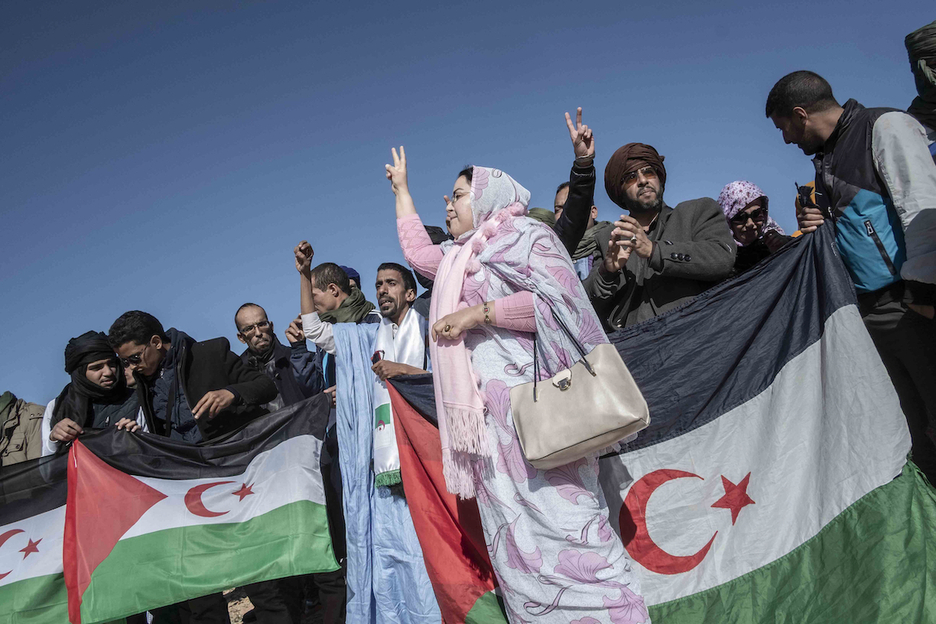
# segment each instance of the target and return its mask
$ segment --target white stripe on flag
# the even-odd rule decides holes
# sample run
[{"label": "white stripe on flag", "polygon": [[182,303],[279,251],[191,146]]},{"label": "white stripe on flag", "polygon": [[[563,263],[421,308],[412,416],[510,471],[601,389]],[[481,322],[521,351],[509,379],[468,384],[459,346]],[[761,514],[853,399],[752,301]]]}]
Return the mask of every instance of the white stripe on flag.
[{"label": "white stripe on flag", "polygon": [[[143,482],[168,496],[147,511],[141,518],[121,539],[127,539],[155,531],[189,526],[243,522],[290,503],[306,499],[324,506],[325,499],[320,470],[321,441],[309,434],[289,439],[255,457],[244,473],[234,476],[184,480],[173,480],[137,477]],[[223,483],[200,491],[194,488],[214,483]],[[207,517],[195,513],[212,514]]]},{"label": "white stripe on flag", "polygon": [[[910,447],[908,430],[895,391],[854,306],[845,306],[828,318],[822,338],[785,365],[767,390],[707,424],[682,436],[601,462],[601,480],[611,511],[613,525],[618,526],[621,502],[633,482],[654,471],[673,468],[702,478],[676,478],[658,486],[647,504],[647,524],[652,541],[665,552],[677,556],[689,556],[700,550],[717,533],[712,548],[695,568],[679,573],[656,574],[638,563],[642,590],[648,605],[658,604],[712,588],[778,559],[818,533],[821,528],[858,499],[900,474]],[[755,502],[739,508],[734,525],[730,509],[712,506],[727,493],[723,477],[736,486],[750,473],[746,494]]]},{"label": "white stripe on flag", "polygon": [[0,587],[19,581],[63,572],[62,556],[63,548],[65,513],[66,508],[63,506],[0,528],[0,537],[5,536],[4,542],[0,547],[0,575],[10,572],[0,580]]}]

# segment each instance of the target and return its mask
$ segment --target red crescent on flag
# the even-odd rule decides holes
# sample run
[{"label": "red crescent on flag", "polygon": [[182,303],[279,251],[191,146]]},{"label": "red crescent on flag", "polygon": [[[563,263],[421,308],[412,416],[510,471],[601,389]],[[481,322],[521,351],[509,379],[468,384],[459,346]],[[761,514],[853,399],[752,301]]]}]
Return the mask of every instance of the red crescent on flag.
[{"label": "red crescent on flag", "polygon": [[[0,535],[0,548],[13,536],[19,533],[23,533],[24,531],[20,529],[12,529]],[[0,573],[0,580],[1,580],[10,574],[12,570],[4,573]]]},{"label": "red crescent on flag", "polygon": [[204,484],[199,485],[192,488],[187,492],[184,498],[185,505],[190,512],[197,516],[209,518],[225,515],[229,511],[219,512],[214,512],[207,509],[204,505],[201,498],[204,492],[209,489],[216,486],[233,483],[233,481],[224,481]]},{"label": "red crescent on flag", "polygon": [[647,474],[631,486],[620,512],[619,518],[622,538],[627,551],[634,560],[652,572],[670,575],[684,573],[698,566],[707,554],[714,541],[717,531],[703,548],[692,556],[675,556],[668,553],[655,544],[649,535],[646,524],[646,508],[651,496],[656,489],[669,481],[682,478],[703,478],[695,474],[683,471],[668,469],[660,469]]}]

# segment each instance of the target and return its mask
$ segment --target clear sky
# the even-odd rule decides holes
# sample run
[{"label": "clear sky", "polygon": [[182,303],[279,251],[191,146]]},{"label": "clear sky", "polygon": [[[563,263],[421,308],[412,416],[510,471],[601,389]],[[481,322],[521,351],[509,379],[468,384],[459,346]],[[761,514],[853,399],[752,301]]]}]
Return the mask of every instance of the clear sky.
[{"label": "clear sky", "polygon": [[[502,168],[532,192],[532,206],[552,207],[554,188],[567,177],[573,154],[562,114],[580,105],[595,133],[599,174],[616,147],[633,140],[653,144],[667,159],[666,203],[717,194],[730,180],[747,179],[761,186],[771,199],[771,213],[788,232],[794,230],[793,183],[812,179],[812,163],[794,146],[786,146],[763,112],[766,95],[776,80],[790,71],[810,68],[829,79],[840,102],[852,97],[869,106],[907,107],[915,93],[902,38],[934,17],[930,1],[888,1],[579,3],[569,2],[280,2],[43,2],[11,0],[0,7],[0,385],[33,402],[48,402],[67,383],[62,354],[67,340],[90,329],[105,330],[126,309],[143,309],[200,340],[225,335],[240,352],[232,315],[242,302],[264,305],[280,336],[300,305],[291,248],[302,239],[311,240],[318,261],[351,265],[363,275],[363,292],[373,302],[376,265],[402,259],[395,233],[394,202],[383,170],[393,144],[406,146],[416,207],[427,224],[444,225],[442,197],[466,163]],[[595,199],[604,220],[620,215],[599,184]]]}]

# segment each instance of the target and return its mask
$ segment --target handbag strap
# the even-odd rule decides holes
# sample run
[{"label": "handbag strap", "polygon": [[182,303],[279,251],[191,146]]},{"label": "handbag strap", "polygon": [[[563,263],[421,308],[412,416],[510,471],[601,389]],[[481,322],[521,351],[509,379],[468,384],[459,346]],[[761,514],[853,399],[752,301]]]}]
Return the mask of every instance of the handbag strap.
[{"label": "handbag strap", "polygon": [[[575,338],[562,319],[558,316],[550,303],[544,300],[544,302],[549,309],[554,319],[561,329],[576,348],[581,357],[581,361],[592,376],[597,376],[587,359],[587,354],[582,344]],[[534,377],[533,398],[535,403],[537,400],[537,385],[539,374],[539,370],[537,354],[537,334],[534,332],[533,343],[533,359]]]}]

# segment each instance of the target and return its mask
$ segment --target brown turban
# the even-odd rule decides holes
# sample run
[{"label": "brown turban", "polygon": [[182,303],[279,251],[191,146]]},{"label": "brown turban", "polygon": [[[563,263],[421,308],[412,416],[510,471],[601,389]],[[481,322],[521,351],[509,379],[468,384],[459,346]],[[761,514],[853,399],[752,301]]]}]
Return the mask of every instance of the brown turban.
[{"label": "brown turban", "polygon": [[626,208],[624,200],[625,196],[623,181],[624,176],[648,165],[653,168],[661,182],[661,192],[666,183],[666,171],[663,164],[664,158],[652,146],[640,143],[630,143],[618,149],[611,157],[605,169],[604,179],[606,192],[612,201],[622,208]]}]

